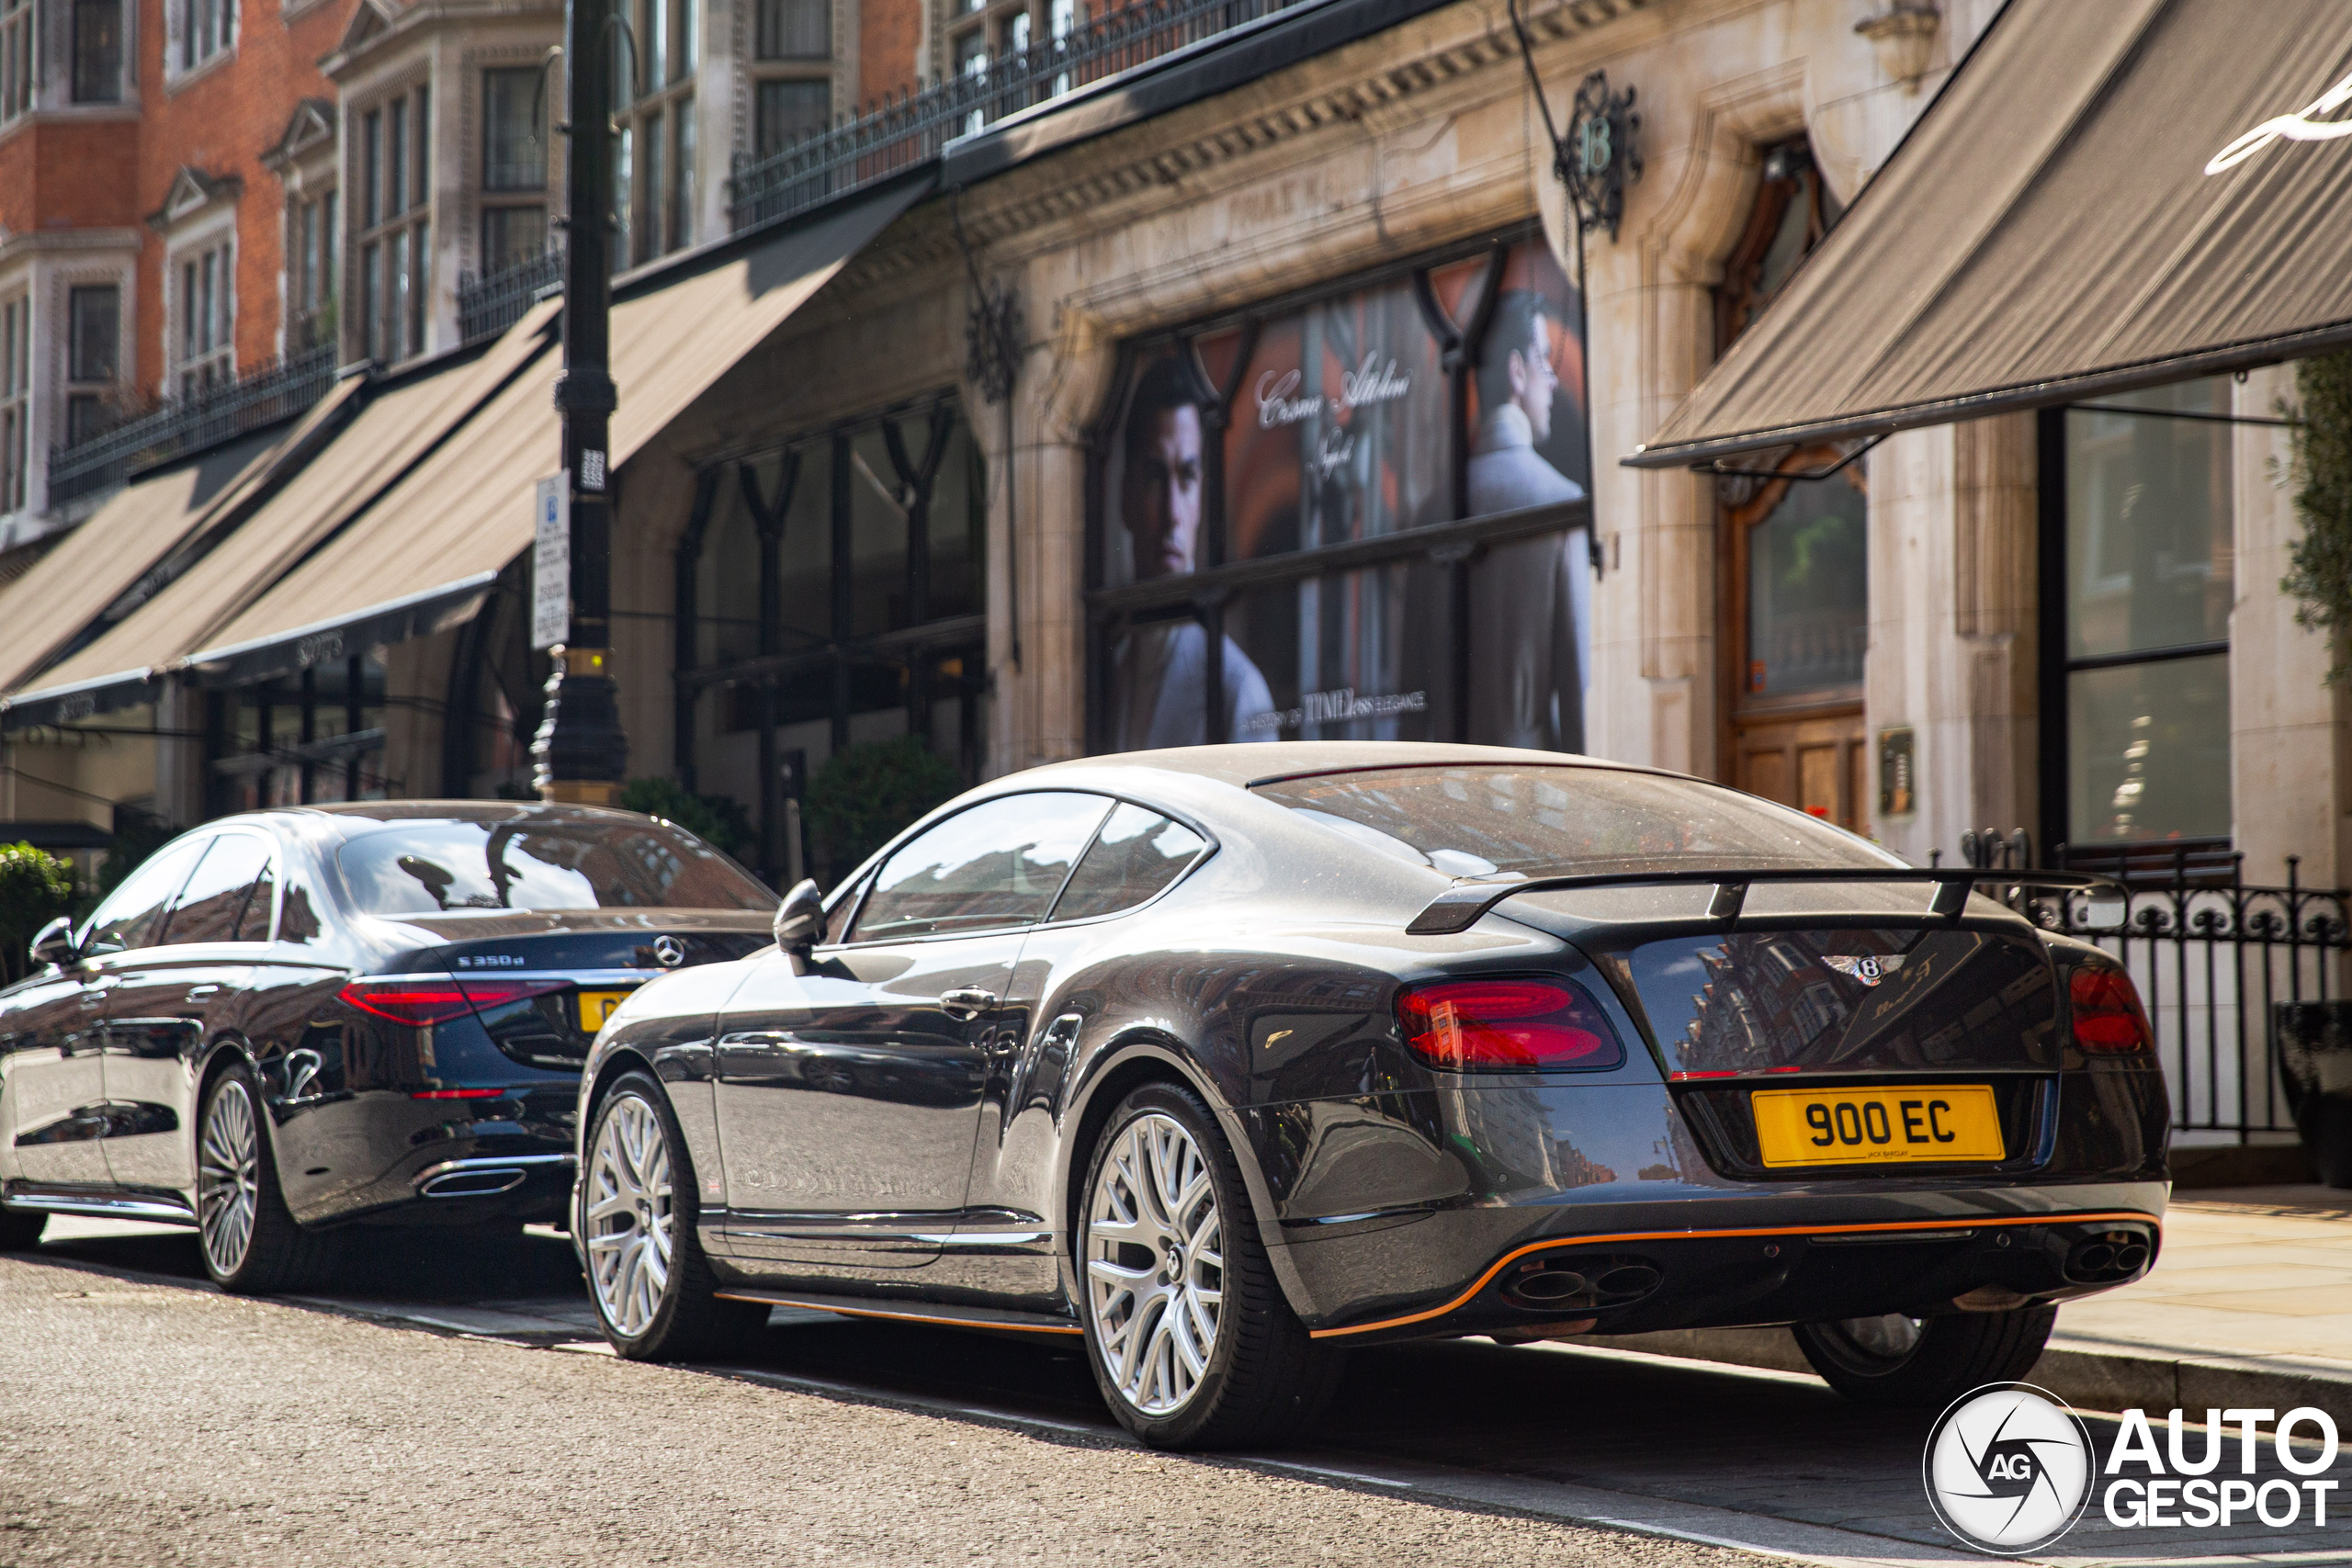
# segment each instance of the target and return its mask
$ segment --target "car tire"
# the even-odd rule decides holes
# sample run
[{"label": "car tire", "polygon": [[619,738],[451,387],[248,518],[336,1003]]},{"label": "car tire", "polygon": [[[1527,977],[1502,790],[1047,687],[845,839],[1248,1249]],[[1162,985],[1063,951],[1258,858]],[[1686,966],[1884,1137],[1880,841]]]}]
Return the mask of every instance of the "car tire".
[{"label": "car tire", "polygon": [[1882,1407],[1939,1407],[1970,1388],[2023,1378],[2039,1358],[2054,1325],[2056,1308],[2043,1306],[1993,1313],[1969,1313],[1918,1319],[1899,1314],[1793,1325],[1797,1343],[1817,1372],[1838,1392],[1857,1403]]},{"label": "car tire", "polygon": [[251,1067],[239,1059],[212,1077],[203,1098],[195,1141],[199,1247],[209,1275],[222,1290],[240,1294],[266,1294],[312,1287],[324,1280],[334,1258],[334,1238],[306,1229],[292,1216],[282,1198],[265,1102]]},{"label": "car tire", "polygon": [[590,1294],[607,1338],[620,1357],[650,1361],[721,1359],[741,1353],[765,1323],[769,1309],[763,1303],[719,1300],[716,1278],[697,1239],[698,1189],[688,1148],[659,1082],[635,1071],[617,1079],[597,1108],[581,1181],[576,1232],[587,1267]]},{"label": "car tire", "polygon": [[1077,1272],[1088,1362],[1106,1403],[1122,1425],[1148,1446],[1174,1450],[1266,1447],[1290,1439],[1317,1417],[1337,1388],[1343,1355],[1314,1342],[1280,1292],[1237,1162],[1208,1106],[1187,1089],[1157,1082],[1136,1089],[1116,1106],[1095,1142],[1081,1193],[1077,1235]]},{"label": "car tire", "polygon": [[38,1245],[49,1218],[46,1213],[35,1211],[0,1210],[0,1253],[28,1251]]}]

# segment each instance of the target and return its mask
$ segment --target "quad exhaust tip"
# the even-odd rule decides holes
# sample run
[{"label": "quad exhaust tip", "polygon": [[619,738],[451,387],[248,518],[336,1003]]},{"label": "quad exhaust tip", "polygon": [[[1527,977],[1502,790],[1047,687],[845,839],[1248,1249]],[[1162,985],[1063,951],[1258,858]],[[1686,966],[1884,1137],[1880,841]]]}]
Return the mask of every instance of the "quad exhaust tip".
[{"label": "quad exhaust tip", "polygon": [[527,1179],[527,1171],[510,1167],[449,1171],[428,1179],[419,1187],[420,1194],[426,1198],[447,1198],[488,1196],[504,1192],[521,1185]]}]

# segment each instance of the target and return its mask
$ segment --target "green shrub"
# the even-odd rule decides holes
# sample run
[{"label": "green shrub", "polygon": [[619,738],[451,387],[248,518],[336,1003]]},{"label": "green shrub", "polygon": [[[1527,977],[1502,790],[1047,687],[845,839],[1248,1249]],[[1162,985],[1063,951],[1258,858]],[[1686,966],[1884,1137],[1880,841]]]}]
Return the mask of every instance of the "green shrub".
[{"label": "green shrub", "polygon": [[2300,409],[2292,434],[2294,501],[2305,531],[2290,547],[2290,572],[2281,582],[2282,591],[2303,601],[2295,616],[2299,624],[2324,630],[2331,637],[2331,682],[2352,673],[2352,353],[2339,353],[2300,361],[2295,369]]},{"label": "green shrub", "polygon": [[644,777],[628,782],[619,800],[624,808],[672,821],[730,856],[742,860],[756,851],[757,835],[742,806],[729,795],[700,795],[688,791],[673,778]]},{"label": "green shrub", "polygon": [[887,741],[856,743],[833,755],[814,776],[804,802],[808,830],[818,852],[836,876],[845,874],[902,829],[965,787],[958,768],[916,738],[905,737]]},{"label": "green shrub", "polygon": [[49,920],[73,911],[76,888],[74,869],[69,862],[26,843],[0,846],[0,975],[12,984],[30,968],[27,952],[32,938]]}]

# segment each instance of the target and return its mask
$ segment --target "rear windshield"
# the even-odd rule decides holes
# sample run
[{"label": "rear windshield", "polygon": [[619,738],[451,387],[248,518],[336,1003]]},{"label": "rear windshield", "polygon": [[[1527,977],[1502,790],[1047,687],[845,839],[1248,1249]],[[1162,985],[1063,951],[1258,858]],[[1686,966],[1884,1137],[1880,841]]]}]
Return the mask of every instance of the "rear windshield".
[{"label": "rear windshield", "polygon": [[1902,863],[1841,829],[1806,815],[1724,787],[1690,780],[1582,767],[1472,766],[1378,769],[1284,780],[1255,786],[1254,792],[1359,843],[1454,876],[1668,869],[1677,860],[1758,868],[1780,865],[1892,866]]},{"label": "rear windshield", "polygon": [[396,915],[472,909],[553,910],[611,908],[775,908],[775,896],[718,852],[685,831],[660,823],[556,821],[523,819],[496,822],[413,821],[395,823],[348,840],[337,851],[337,862],[356,908],[372,914]]}]

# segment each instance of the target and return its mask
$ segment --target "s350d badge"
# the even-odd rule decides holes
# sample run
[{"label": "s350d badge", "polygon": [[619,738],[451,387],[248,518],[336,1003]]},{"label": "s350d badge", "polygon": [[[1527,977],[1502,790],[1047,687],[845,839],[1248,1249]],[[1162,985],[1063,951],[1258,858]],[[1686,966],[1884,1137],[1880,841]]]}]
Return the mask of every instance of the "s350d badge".
[{"label": "s350d badge", "polygon": [[1874,987],[1890,973],[1901,966],[1904,961],[1903,954],[1880,955],[1866,954],[1858,956],[1825,955],[1823,961],[1834,970],[1860,982],[1863,986]]}]

